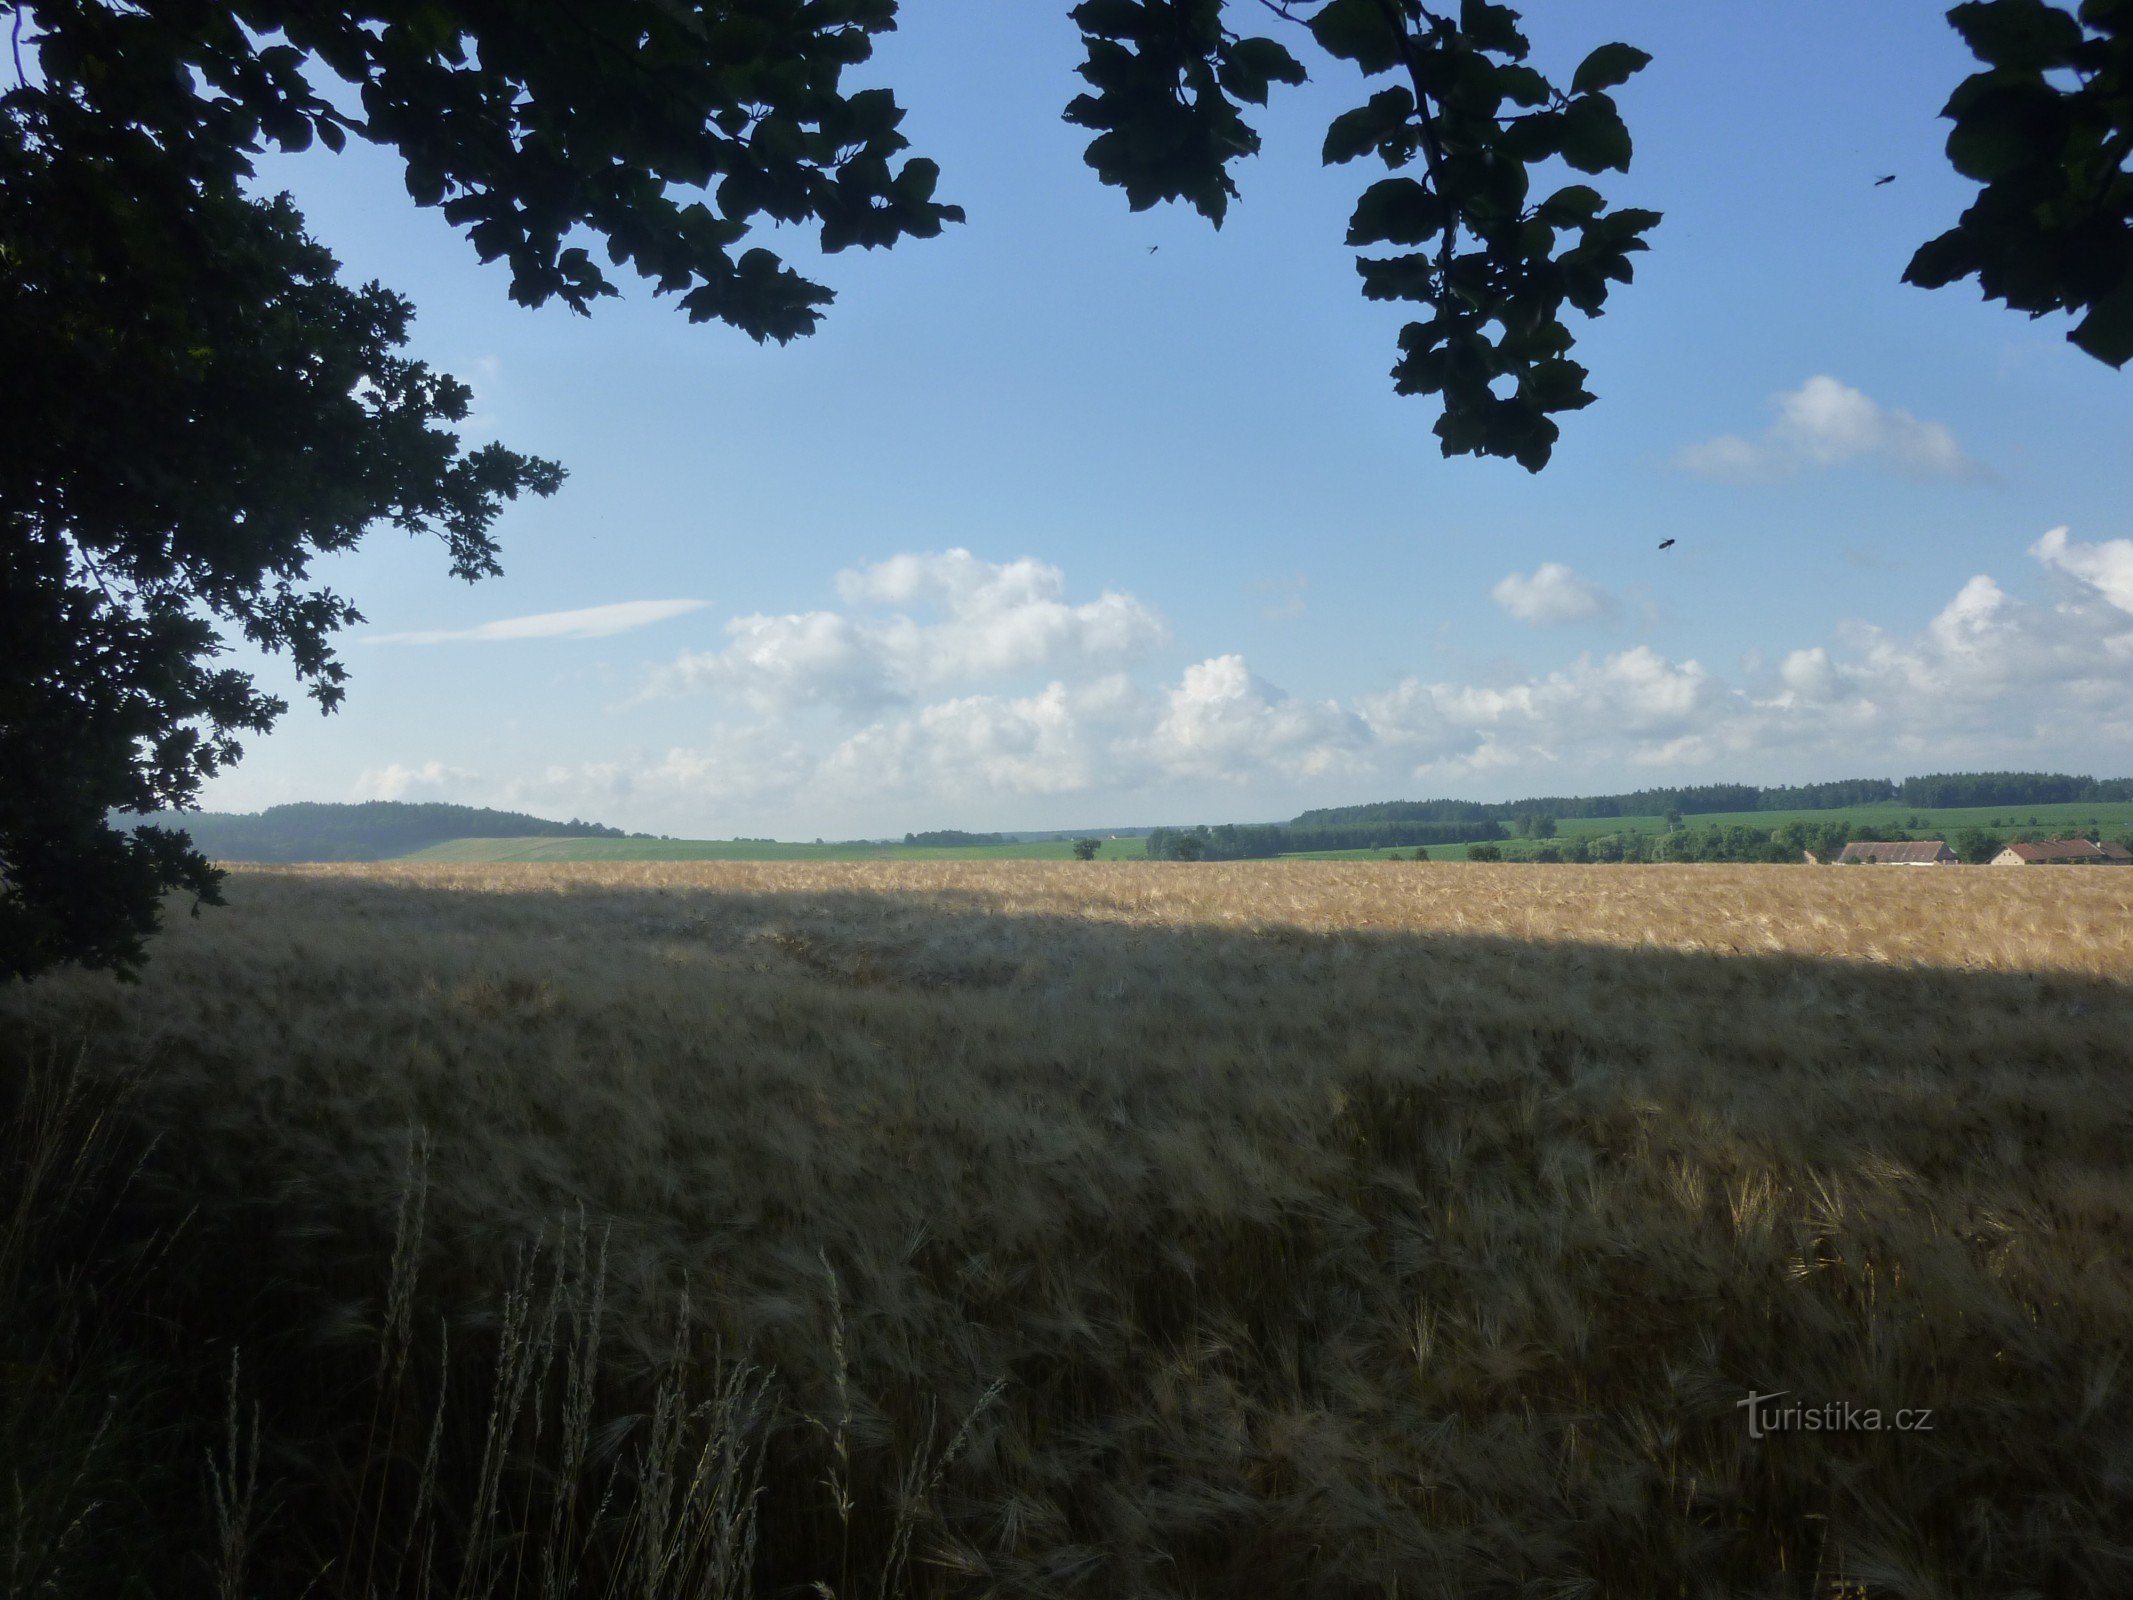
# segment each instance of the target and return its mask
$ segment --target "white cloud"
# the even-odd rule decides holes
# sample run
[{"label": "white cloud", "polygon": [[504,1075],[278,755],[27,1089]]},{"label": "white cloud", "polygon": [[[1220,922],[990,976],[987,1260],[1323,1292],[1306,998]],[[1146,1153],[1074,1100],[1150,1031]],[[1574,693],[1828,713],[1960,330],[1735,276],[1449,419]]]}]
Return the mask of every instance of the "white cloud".
[{"label": "white cloud", "polygon": [[1610,599],[1601,589],[1559,562],[1544,562],[1530,577],[1514,572],[1497,583],[1490,592],[1496,603],[1513,618],[1544,627],[1592,619],[1610,610]]},{"label": "white cloud", "polygon": [[2052,528],[2028,552],[2049,568],[2055,568],[2088,585],[2119,610],[2133,614],[2133,539],[2117,539],[2084,546],[2070,541],[2067,527]]},{"label": "white cloud", "polygon": [[[1304,805],[1426,793],[1586,792],[1663,781],[2040,764],[2122,769],[2133,764],[2133,540],[2079,544],[2055,529],[2030,548],[2054,590],[2030,600],[1984,572],[1967,578],[1925,623],[1905,633],[1853,622],[1818,640],[1743,653],[1729,673],[1643,645],[1483,679],[1407,677],[1380,691],[1337,700],[1288,695],[1234,653],[1212,655],[1150,684],[1101,661],[1134,648],[1146,624],[1100,645],[1102,602],[1067,605],[1054,570],[1028,561],[995,567],[961,555],[907,558],[847,574],[839,587],[852,605],[932,605],[939,614],[925,622],[824,612],[739,619],[718,670],[727,692],[759,714],[732,714],[647,752],[550,765],[492,785],[437,760],[364,772],[358,791],[378,798],[448,797],[693,835],[845,836],[927,826],[1031,826],[1198,815],[1273,816]],[[998,644],[991,627],[1037,606],[1088,614],[1061,633],[1031,624],[1043,647]],[[835,693],[857,724],[830,730],[775,709]],[[1012,676],[1035,648],[1067,664],[1035,688],[982,680]],[[924,693],[930,674],[981,678]]]},{"label": "white cloud", "polygon": [[1187,668],[1179,684],[1166,692],[1163,715],[1138,748],[1166,775],[1238,783],[1271,773],[1291,778],[1313,778],[1359,768],[1369,735],[1361,719],[1332,702],[1298,701],[1251,673],[1243,657],[1232,654],[1206,660]]},{"label": "white cloud", "polygon": [[691,599],[622,602],[580,609],[502,619],[467,629],[400,632],[369,636],[362,641],[368,644],[427,644],[464,641],[487,642],[538,639],[591,639],[608,637],[661,622],[702,608],[707,602]]},{"label": "white cloud", "polygon": [[912,715],[876,723],[841,741],[823,759],[814,779],[827,793],[863,804],[869,796],[899,791],[945,801],[997,795],[1057,795],[1089,792],[1119,781],[1118,747],[1123,731],[1140,713],[1144,698],[1123,675],[1113,674],[1077,687],[1056,681],[1029,697],[970,695],[925,705]]},{"label": "white cloud", "polygon": [[959,548],[940,553],[900,555],[870,567],[839,573],[838,593],[855,610],[901,607],[883,616],[830,611],[738,617],[725,626],[730,642],[722,650],[686,653],[651,675],[647,696],[707,690],[740,697],[765,714],[783,714],[814,703],[861,715],[917,698],[929,690],[1022,674],[1104,670],[1134,662],[1169,640],[1169,628],[1159,613],[1129,594],[1108,590],[1089,602],[1068,603],[1061,569],[1029,558],[1003,564],[988,563]]},{"label": "white cloud", "polygon": [[1772,480],[1811,469],[1856,463],[1882,466],[1915,478],[1968,478],[1982,475],[1982,469],[1966,455],[1946,424],[1920,419],[1904,409],[1882,406],[1859,390],[1829,375],[1815,375],[1798,388],[1772,397],[1776,419],[1754,440],[1732,433],[1683,447],[1674,458],[1676,467],[1703,476],[1738,481]]},{"label": "white cloud", "polygon": [[1539,768],[1596,757],[1634,764],[1693,758],[1697,739],[1723,706],[1724,691],[1700,662],[1671,662],[1647,646],[1639,645],[1598,660],[1582,655],[1567,668],[1499,685],[1468,685],[1407,679],[1387,693],[1363,697],[1362,715],[1381,746],[1407,755],[1417,770],[1450,774],[1506,767]]},{"label": "white cloud", "polygon": [[427,800],[458,799],[460,791],[479,781],[476,773],[431,760],[415,767],[393,762],[382,768],[365,770],[358,776],[354,797],[358,800]]}]

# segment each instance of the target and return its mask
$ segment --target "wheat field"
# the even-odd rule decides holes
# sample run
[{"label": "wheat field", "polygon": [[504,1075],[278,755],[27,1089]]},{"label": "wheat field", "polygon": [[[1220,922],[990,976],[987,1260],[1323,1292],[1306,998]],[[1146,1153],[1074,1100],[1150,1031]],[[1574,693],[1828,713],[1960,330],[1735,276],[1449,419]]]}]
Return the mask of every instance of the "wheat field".
[{"label": "wheat field", "polygon": [[[1310,863],[1014,863],[377,865],[234,871],[226,910],[173,919],[139,985],[66,974],[0,992],[0,1045],[104,1142],[111,1178],[0,1238],[0,1294],[72,1317],[7,1393],[15,1459],[11,1583],[45,1572],[141,1593],[558,1596],[2058,1596],[2133,1592],[2133,871]],[[51,1191],[18,1156],[10,1182]]]}]

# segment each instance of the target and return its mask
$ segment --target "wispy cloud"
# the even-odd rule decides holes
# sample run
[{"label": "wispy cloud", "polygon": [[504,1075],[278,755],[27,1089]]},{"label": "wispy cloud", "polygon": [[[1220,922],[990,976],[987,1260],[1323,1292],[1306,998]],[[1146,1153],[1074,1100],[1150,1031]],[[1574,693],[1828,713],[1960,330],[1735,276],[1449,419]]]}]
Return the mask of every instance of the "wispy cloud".
[{"label": "wispy cloud", "polygon": [[466,629],[409,631],[370,636],[362,642],[370,644],[430,644],[448,642],[494,642],[539,639],[601,639],[661,622],[702,608],[707,602],[691,599],[625,601],[574,610],[529,615],[497,620]]},{"label": "wispy cloud", "polygon": [[1965,454],[1951,430],[1943,423],[1920,419],[1904,409],[1882,406],[1862,392],[1829,375],[1816,375],[1796,389],[1772,397],[1776,418],[1758,436],[1722,435],[1683,447],[1673,459],[1678,468],[1701,476],[1730,481],[1765,481],[1844,464],[1874,465],[1916,478],[1962,479],[1984,476],[1984,470]]},{"label": "wispy cloud", "polygon": [[479,783],[479,774],[434,760],[412,765],[396,762],[381,768],[364,770],[355,785],[355,799],[362,800],[442,799],[454,797],[469,786]]}]

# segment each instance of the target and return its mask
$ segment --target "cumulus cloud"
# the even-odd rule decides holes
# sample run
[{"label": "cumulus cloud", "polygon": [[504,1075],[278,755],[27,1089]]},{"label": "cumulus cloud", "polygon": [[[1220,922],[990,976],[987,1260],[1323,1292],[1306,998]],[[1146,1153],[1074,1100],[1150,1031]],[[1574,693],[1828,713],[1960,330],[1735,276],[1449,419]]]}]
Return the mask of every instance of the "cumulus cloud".
[{"label": "cumulus cloud", "polygon": [[2052,528],[2030,549],[2030,554],[2047,567],[2063,572],[2099,593],[2108,603],[2122,611],[2133,613],[2133,539],[2118,539],[2085,545],[2071,542],[2067,527]]},{"label": "cumulus cloud", "polygon": [[479,782],[477,773],[450,766],[438,760],[430,760],[415,766],[394,762],[382,768],[365,770],[358,776],[354,797],[358,800],[424,800],[455,799],[467,786]]},{"label": "cumulus cloud", "polygon": [[591,639],[608,637],[661,622],[702,608],[707,602],[688,598],[623,602],[573,610],[501,619],[466,629],[400,632],[367,636],[365,644],[429,644],[460,641],[487,642],[538,639]]},{"label": "cumulus cloud", "polygon": [[1179,684],[1165,694],[1162,714],[1147,738],[1134,746],[1165,775],[1239,783],[1271,773],[1290,778],[1312,778],[1361,767],[1369,733],[1361,719],[1332,702],[1297,701],[1251,672],[1242,656],[1232,654],[1205,660],[1186,669]]},{"label": "cumulus cloud", "polygon": [[815,779],[826,794],[860,803],[885,791],[922,794],[949,801],[974,797],[1075,794],[1115,784],[1119,779],[1118,743],[1141,713],[1145,698],[1123,674],[1111,674],[1080,686],[1054,681],[1030,696],[967,695],[929,704],[908,715],[880,721],[840,741],[822,760]]},{"label": "cumulus cloud", "polygon": [[1637,764],[1691,758],[1700,748],[1695,742],[1720,709],[1724,693],[1709,671],[1693,660],[1675,664],[1643,644],[1596,660],[1583,654],[1567,668],[1503,684],[1477,685],[1406,680],[1387,693],[1363,698],[1360,710],[1375,739],[1390,751],[1409,753],[1417,771],[1479,771],[1508,766],[1545,766],[1596,753]]},{"label": "cumulus cloud", "polygon": [[647,697],[705,690],[737,696],[766,714],[784,714],[808,705],[825,705],[862,716],[945,687],[1024,674],[1103,670],[1134,662],[1169,640],[1169,628],[1158,612],[1127,593],[1110,590],[1079,604],[1067,601],[1061,569],[1030,559],[991,564],[960,548],[937,553],[907,554],[838,575],[837,589],[851,610],[742,616],[725,625],[729,643],[721,650],[686,653],[651,675]]},{"label": "cumulus cloud", "polygon": [[1675,455],[1676,467],[1702,476],[1735,481],[1769,480],[1821,468],[1856,463],[1883,467],[1916,478],[1967,478],[1981,475],[1982,469],[1966,455],[1946,424],[1920,419],[1904,409],[1882,406],[1857,389],[1829,375],[1815,375],[1798,388],[1772,397],[1775,420],[1755,439],[1731,433],[1686,446]]},{"label": "cumulus cloud", "polygon": [[[1008,816],[1103,807],[1123,821],[1236,805],[1247,814],[1398,792],[1568,792],[1649,782],[1935,765],[2124,764],[2133,759],[2133,540],[2079,543],[2057,528],[2029,547],[2050,592],[2028,599],[1986,572],[1970,576],[1915,630],[1846,623],[1822,639],[1746,652],[1726,671],[1642,645],[1484,678],[1408,676],[1383,689],[1338,700],[1288,694],[1235,653],[1211,655],[1148,683],[1108,661],[1142,646],[1149,623],[1105,637],[1102,602],[1068,603],[1055,571],[1039,563],[983,564],[960,552],[888,562],[844,575],[839,592],[858,611],[740,619],[716,670],[740,703],[760,708],[637,756],[545,767],[482,791],[480,800],[688,833],[844,834],[941,825],[1002,826]],[[474,798],[475,776],[433,761],[364,773],[360,791],[371,796]],[[816,701],[843,682],[855,724],[834,730],[768,709]],[[1036,657],[1066,663],[1034,687],[988,681]],[[1033,608],[1060,608],[1076,621],[1002,623]],[[874,606],[911,606],[924,617],[873,614]],[[1521,581],[1548,592],[1545,568]]]},{"label": "cumulus cloud", "polygon": [[1492,598],[1507,613],[1518,620],[1545,627],[1593,619],[1611,609],[1606,593],[1562,563],[1545,562],[1529,576],[1511,572],[1491,589]]}]

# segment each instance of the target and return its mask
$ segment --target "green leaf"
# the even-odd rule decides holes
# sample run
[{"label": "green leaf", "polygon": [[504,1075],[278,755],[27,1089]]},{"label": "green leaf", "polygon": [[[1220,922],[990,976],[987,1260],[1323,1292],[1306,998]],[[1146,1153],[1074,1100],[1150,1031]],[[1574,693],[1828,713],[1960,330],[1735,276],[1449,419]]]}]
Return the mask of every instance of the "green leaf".
[{"label": "green leaf", "polygon": [[1625,82],[1653,60],[1649,53],[1627,44],[1617,42],[1602,45],[1591,52],[1576,69],[1572,81],[1572,93],[1580,95],[1614,87]]},{"label": "green leaf", "polygon": [[1462,0],[1459,29],[1476,49],[1510,56],[1514,60],[1523,59],[1531,46],[1518,29],[1519,14],[1510,7],[1491,0]]},{"label": "green leaf", "polygon": [[444,176],[436,169],[410,161],[405,176],[405,184],[409,194],[418,206],[435,206],[442,201],[445,190]]},{"label": "green leaf", "polygon": [[1291,86],[1302,85],[1309,77],[1303,66],[1288,49],[1274,40],[1262,37],[1249,37],[1237,41],[1229,47],[1230,53],[1263,79]]},{"label": "green leaf", "polygon": [[1139,41],[1149,29],[1150,19],[1147,8],[1135,0],[1085,0],[1068,14],[1083,33],[1107,38]]},{"label": "green leaf", "polygon": [[1657,226],[1662,220],[1662,213],[1646,209],[1623,207],[1596,219],[1588,231],[1587,237],[1600,239],[1622,247],[1641,247],[1642,241],[1636,237]]},{"label": "green leaf", "polygon": [[1339,115],[1329,126],[1322,152],[1322,162],[1326,165],[1342,164],[1378,147],[1405,126],[1415,110],[1414,97],[1404,85],[1377,92],[1365,105]]},{"label": "green leaf", "polygon": [[2115,288],[2094,302],[2086,316],[2068,335],[2069,340],[2090,355],[2118,369],[2133,357],[2133,273],[2127,273]]},{"label": "green leaf", "polygon": [[1429,302],[1435,279],[1435,271],[1430,257],[1418,252],[1387,258],[1361,258],[1356,261],[1357,270],[1362,279],[1364,298],[1381,301],[1400,300]]},{"label": "green leaf", "polygon": [[1365,190],[1354,210],[1346,241],[1352,247],[1379,243],[1418,244],[1434,237],[1444,228],[1448,216],[1445,204],[1413,178],[1396,177],[1378,181]]},{"label": "green leaf", "polygon": [[1538,210],[1542,219],[1559,226],[1584,221],[1598,214],[1606,202],[1600,192],[1586,184],[1567,186],[1553,193],[1540,203]]},{"label": "green leaf", "polygon": [[1932,289],[1944,287],[1977,269],[1964,228],[1956,227],[1919,246],[1902,275],[1902,281],[1923,288]]},{"label": "green leaf", "polygon": [[939,164],[928,158],[914,158],[907,161],[892,183],[892,190],[897,199],[907,204],[918,205],[930,200],[936,189],[940,173]]},{"label": "green leaf", "polygon": [[1988,185],[2033,165],[2043,166],[2060,160],[2068,137],[2068,114],[2060,96],[2040,83],[1997,84],[1979,95],[1951,99],[1951,108],[1961,104],[1945,147],[1951,164],[1963,175]]},{"label": "green leaf", "polygon": [[1495,86],[1504,97],[1523,107],[1535,107],[1547,104],[1553,97],[1552,87],[1543,75],[1531,67],[1512,65],[1498,67],[1495,76]]},{"label": "green leaf", "polygon": [[1980,59],[1993,66],[2034,73],[2068,65],[2084,40],[2081,25],[2073,16],[2040,0],[1972,0],[1954,7],[1947,17]]},{"label": "green leaf", "polygon": [[1496,142],[1497,150],[1518,162],[1531,163],[1548,159],[1560,153],[1563,135],[1563,120],[1560,114],[1552,112],[1538,112],[1508,122]]},{"label": "green leaf", "polygon": [[1318,45],[1337,58],[1353,61],[1366,75],[1388,70],[1400,60],[1401,38],[1377,0],[1330,0],[1328,4],[1311,18],[1307,25]]},{"label": "green leaf", "polygon": [[1574,99],[1563,115],[1562,154],[1567,164],[1580,172],[1595,173],[1610,169],[1627,171],[1632,158],[1631,137],[1612,101],[1603,93],[1596,92]]}]

